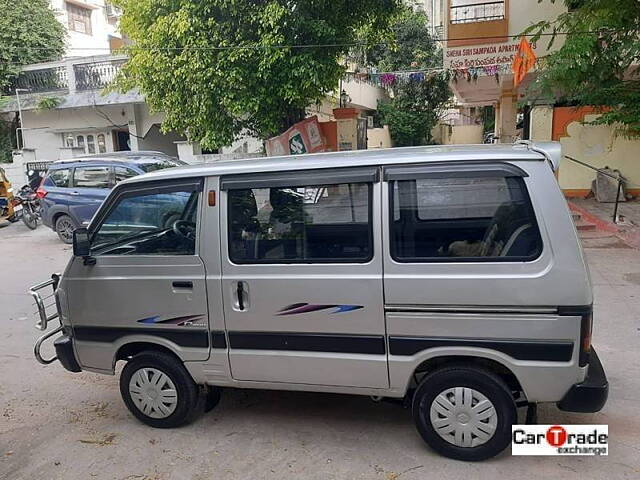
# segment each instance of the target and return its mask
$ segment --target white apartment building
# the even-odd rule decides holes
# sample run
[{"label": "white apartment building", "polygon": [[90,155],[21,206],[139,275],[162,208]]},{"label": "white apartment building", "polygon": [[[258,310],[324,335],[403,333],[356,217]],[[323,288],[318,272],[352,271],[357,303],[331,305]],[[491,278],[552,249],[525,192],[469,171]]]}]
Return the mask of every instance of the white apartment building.
[{"label": "white apartment building", "polygon": [[151,115],[142,96],[136,92],[118,93],[105,93],[104,89],[111,83],[126,60],[126,56],[116,53],[124,42],[118,30],[120,11],[104,0],[50,0],[51,8],[67,31],[67,49],[62,60],[25,66],[21,74],[6,93],[12,100],[4,104],[0,113],[18,113],[22,124],[19,146],[26,161],[49,161],[89,154],[128,150],[158,150],[177,155],[177,142],[187,140],[181,135],[160,133],[161,115]]},{"label": "white apartment building", "polygon": [[68,44],[65,57],[77,57],[100,56],[110,53],[121,47],[123,43],[121,35],[118,31],[118,21],[121,13],[118,8],[103,0],[49,0],[52,9],[61,23],[66,27]]},{"label": "white apartment building", "polygon": [[429,23],[430,34],[436,38],[442,38],[444,34],[444,25],[445,5],[447,0],[407,0],[407,4],[415,11],[421,11],[426,13]]},{"label": "white apartment building", "polygon": [[[184,136],[172,133],[164,134],[159,130],[164,114],[151,114],[142,95],[135,91],[124,93],[105,93],[104,89],[112,82],[127,57],[117,53],[125,41],[117,30],[120,11],[105,0],[50,0],[51,7],[68,32],[66,56],[59,61],[27,65],[12,86],[4,93],[12,99],[0,107],[0,114],[13,115],[18,114],[21,118],[21,157],[23,161],[50,161],[88,154],[128,150],[157,150],[192,161],[203,151],[198,145],[187,142]],[[352,76],[341,83],[349,98],[348,107],[356,107],[364,112],[377,109],[377,100],[386,94],[380,87],[366,83]],[[220,153],[241,155],[261,152],[263,148],[261,140],[247,136],[220,150]],[[337,106],[340,94],[337,87],[334,96],[328,96],[323,104]]]}]

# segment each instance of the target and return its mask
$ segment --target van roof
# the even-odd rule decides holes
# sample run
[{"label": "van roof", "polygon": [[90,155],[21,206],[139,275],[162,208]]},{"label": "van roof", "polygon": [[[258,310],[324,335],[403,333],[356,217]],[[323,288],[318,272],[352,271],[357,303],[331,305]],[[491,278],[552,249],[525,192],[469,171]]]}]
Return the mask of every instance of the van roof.
[{"label": "van roof", "polygon": [[[553,142],[538,146],[530,142],[521,142],[513,144],[425,146],[320,153],[219,161],[210,163],[171,168],[128,179],[126,183],[168,179],[236,174],[322,169],[379,165],[391,165],[430,162],[457,161],[542,161],[547,160],[551,162],[554,170],[559,160],[559,142]],[[554,149],[553,153],[547,152]]]}]

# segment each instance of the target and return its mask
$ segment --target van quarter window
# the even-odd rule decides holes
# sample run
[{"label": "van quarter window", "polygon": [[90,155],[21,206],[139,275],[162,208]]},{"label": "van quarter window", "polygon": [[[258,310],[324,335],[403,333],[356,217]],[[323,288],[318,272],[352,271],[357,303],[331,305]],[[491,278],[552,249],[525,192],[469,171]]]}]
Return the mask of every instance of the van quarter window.
[{"label": "van quarter window", "polygon": [[361,183],[345,183],[341,184],[295,187],[281,187],[228,190],[229,243],[229,256],[234,263],[295,263],[366,262],[371,258],[373,249],[371,218],[371,184]]},{"label": "van quarter window", "polygon": [[403,262],[459,261],[522,261],[535,259],[542,251],[542,243],[532,207],[523,179],[515,177],[478,177],[474,178],[419,178],[415,180],[401,180],[393,182],[393,205],[391,249],[394,259]]},{"label": "van quarter window", "polygon": [[92,255],[195,255],[195,247],[197,215],[199,192],[190,190],[163,193],[145,194],[130,194],[120,198],[111,210],[93,237],[91,251]]}]

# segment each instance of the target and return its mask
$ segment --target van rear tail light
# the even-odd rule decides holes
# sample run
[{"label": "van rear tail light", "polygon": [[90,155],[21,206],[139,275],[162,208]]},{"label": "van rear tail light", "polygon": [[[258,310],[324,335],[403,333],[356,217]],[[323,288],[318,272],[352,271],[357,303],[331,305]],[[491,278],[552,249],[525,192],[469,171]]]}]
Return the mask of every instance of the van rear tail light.
[{"label": "van rear tail light", "polygon": [[584,313],[581,320],[580,341],[579,366],[586,366],[589,362],[589,358],[591,349],[592,329],[593,318],[592,311],[587,312],[589,313]]},{"label": "van rear tail light", "polygon": [[48,193],[44,187],[40,186],[39,186],[36,191],[36,194],[39,199],[43,199]]}]

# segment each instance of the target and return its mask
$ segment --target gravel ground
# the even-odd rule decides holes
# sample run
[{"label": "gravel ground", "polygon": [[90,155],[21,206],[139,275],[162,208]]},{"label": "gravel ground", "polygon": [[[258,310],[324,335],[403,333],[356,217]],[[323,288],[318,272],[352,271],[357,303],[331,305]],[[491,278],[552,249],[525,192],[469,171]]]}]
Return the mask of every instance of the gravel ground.
[{"label": "gravel ground", "polygon": [[602,412],[595,414],[567,414],[545,404],[539,411],[539,423],[609,424],[611,454],[607,457],[512,457],[509,449],[495,459],[481,463],[463,463],[439,457],[424,445],[414,428],[408,411],[389,403],[372,403],[367,397],[250,390],[225,391],[220,406],[191,425],[175,430],[154,430],[139,423],[129,414],[120,398],[117,377],[68,373],[57,363],[46,367],[36,363],[31,350],[38,333],[33,327],[33,305],[25,289],[62,269],[71,252],[44,226],[32,233],[19,223],[0,229],[0,273],[0,317],[3,327],[0,339],[0,479],[113,479],[122,480],[290,478],[406,480],[432,478],[447,479],[475,478],[580,479],[640,479],[640,354],[640,253],[615,240],[601,237],[585,242],[596,293],[594,341],[611,383],[610,399]]}]

